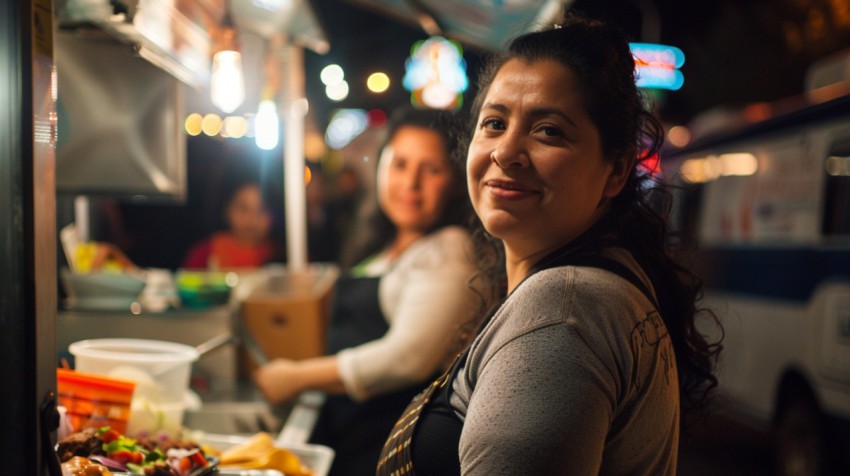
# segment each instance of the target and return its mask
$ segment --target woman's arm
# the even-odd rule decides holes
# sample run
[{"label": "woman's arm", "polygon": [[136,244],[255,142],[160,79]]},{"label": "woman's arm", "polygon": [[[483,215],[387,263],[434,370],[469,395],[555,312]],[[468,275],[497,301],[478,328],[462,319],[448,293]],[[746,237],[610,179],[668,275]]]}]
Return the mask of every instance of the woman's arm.
[{"label": "woman's arm", "polygon": [[312,389],[320,390],[330,393],[343,393],[345,389],[341,380],[336,356],[325,356],[297,361],[286,359],[276,359],[256,370],[254,376],[256,384],[267,400],[273,403],[278,403],[289,400],[297,396],[302,391]]},{"label": "woman's arm", "polygon": [[469,476],[535,474],[595,475],[599,473],[606,436],[616,405],[616,389],[612,388],[610,371],[599,361],[570,327],[563,324],[554,324],[516,338],[492,354],[478,371],[474,389],[470,397],[459,449],[462,473]]},{"label": "woman's arm", "polygon": [[[349,393],[355,398],[365,399],[424,380],[434,374],[452,346],[458,324],[472,316],[476,295],[466,289],[467,274],[454,271],[421,270],[410,274],[409,285],[405,286],[394,321],[388,333],[380,339],[343,351],[336,355],[302,360],[276,359],[256,370],[253,377],[259,389],[270,402],[277,403],[292,399],[302,391],[314,389],[334,393]],[[348,380],[343,374],[348,370]]]},{"label": "woman's arm", "polygon": [[[278,359],[257,370],[254,375],[257,385],[269,401],[278,402],[293,398],[303,390],[316,389],[332,393],[347,393],[354,398],[363,400],[424,381],[440,370],[455,342],[458,326],[474,317],[480,302],[478,295],[469,288],[468,281],[476,271],[467,253],[468,235],[460,229],[447,229],[401,269],[393,270],[400,273],[400,288],[393,308],[389,331],[380,339],[341,351],[337,355],[297,361]],[[384,279],[394,279],[385,275]]]},{"label": "woman's arm", "polygon": [[402,263],[392,272],[399,274],[385,276],[381,284],[382,292],[395,293],[396,298],[385,310],[391,313],[390,329],[382,338],[359,346],[341,351],[339,357],[340,372],[348,393],[354,398],[363,399],[422,382],[441,370],[441,366],[449,361],[458,339],[457,332],[460,325],[474,319],[480,305],[480,297],[469,287],[468,280],[477,272],[468,255],[468,235],[460,229],[445,229],[423,250],[410,258],[402,270]]}]

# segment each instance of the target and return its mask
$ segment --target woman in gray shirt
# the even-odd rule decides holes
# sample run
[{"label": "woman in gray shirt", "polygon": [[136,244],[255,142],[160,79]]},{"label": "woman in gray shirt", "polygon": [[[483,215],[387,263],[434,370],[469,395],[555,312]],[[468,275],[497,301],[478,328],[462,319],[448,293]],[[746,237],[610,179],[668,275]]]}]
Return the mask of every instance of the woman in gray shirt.
[{"label": "woman in gray shirt", "polygon": [[395,427],[378,462],[378,474],[453,475],[675,475],[679,432],[685,412],[701,405],[716,381],[712,371],[720,343],[708,343],[694,326],[701,281],[671,258],[665,214],[650,207],[650,197],[669,198],[643,163],[656,154],[664,135],[660,123],[645,110],[634,81],[635,64],[625,34],[606,25],[570,17],[563,24],[519,37],[486,71],[472,111],[477,119],[467,153],[468,192],[486,235],[496,240],[507,297],[450,372],[416,400]]}]

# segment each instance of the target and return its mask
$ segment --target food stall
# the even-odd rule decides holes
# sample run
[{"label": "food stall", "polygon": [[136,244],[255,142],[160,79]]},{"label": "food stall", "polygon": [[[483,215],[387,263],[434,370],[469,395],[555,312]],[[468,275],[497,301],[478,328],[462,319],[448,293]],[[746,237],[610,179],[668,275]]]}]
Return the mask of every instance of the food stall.
[{"label": "food stall", "polygon": [[[60,204],[59,239],[67,267],[60,265],[59,276],[65,295],[56,318],[56,347],[61,366],[74,365],[74,377],[59,377],[57,392],[61,412],[76,432],[91,426],[110,425],[130,435],[145,434],[187,438],[182,425],[204,434],[191,439],[217,449],[237,445],[234,436],[280,432],[289,407],[270,408],[246,377],[257,361],[276,356],[298,358],[322,355],[329,294],[337,271],[332,265],[306,264],[303,187],[298,170],[304,168],[303,141],[288,136],[282,158],[287,195],[288,265],[255,269],[193,270],[140,269],[115,263],[111,269],[91,269],[97,250],[90,224],[98,217],[91,204],[102,197],[158,203],[186,201],[186,135],[182,127],[187,103],[203,98],[200,92],[213,91],[212,103],[227,112],[237,112],[239,99],[214,95],[219,50],[242,46],[243,83],[249,102],[270,79],[256,68],[271,61],[284,86],[273,93],[281,110],[291,110],[304,95],[302,48],[328,49],[308,2],[291,2],[277,7],[247,2],[172,2],[150,1],[112,3],[68,0],[56,2],[55,64],[58,87],[57,107],[56,192]],[[85,381],[86,374],[136,383],[125,417],[113,419],[114,409],[93,408],[87,403],[107,398],[93,390],[109,383]],[[322,476],[331,462],[332,451],[312,445],[290,446],[286,449],[309,461],[312,474]],[[287,122],[286,134],[303,135],[303,117]],[[70,215],[63,218],[62,203],[73,201]],[[266,469],[284,469],[273,460]],[[172,359],[176,367],[163,370]]]},{"label": "food stall", "polygon": [[[3,288],[0,301],[3,329],[0,356],[8,365],[9,386],[0,399],[5,421],[2,457],[10,474],[56,474],[52,436],[60,422],[54,409],[58,400],[56,368],[72,358],[71,344],[103,338],[170,341],[206,354],[191,361],[189,382],[200,401],[181,402],[186,427],[226,423],[210,430],[223,448],[243,445],[267,448],[267,442],[250,441],[246,436],[266,430],[295,446],[306,441],[307,426],[298,426],[321,401],[320,396],[306,394],[294,412],[269,409],[255,393],[231,384],[262,356],[299,358],[321,353],[331,288],[338,272],[334,267],[307,263],[304,223],[303,142],[304,94],[303,49],[324,53],[330,45],[309,1],[70,0],[2,2],[0,20],[5,41],[0,41],[0,99],[11,119],[0,122],[0,216]],[[237,271],[225,301],[199,306],[160,306],[141,299],[152,285],[158,270],[144,270],[144,292],[131,290],[131,299],[115,290],[122,278],[87,281],[72,269],[78,246],[87,242],[90,197],[116,197],[153,203],[178,202],[186,196],[186,141],[182,127],[187,89],[206,90],[220,31],[231,21],[239,28],[240,41],[264,47],[243,50],[243,64],[260,70],[268,58],[251,57],[252,52],[275,52],[268,56],[281,78],[277,107],[288,115],[283,154],[287,223],[287,267],[263,269],[261,275]],[[462,1],[466,15],[454,15],[440,2],[353,2],[434,33],[453,34],[480,48],[503,43],[486,33],[502,25],[489,2]],[[549,13],[556,1],[534,1],[517,8],[506,4],[504,21],[533,21]],[[300,445],[305,464],[319,476],[332,455],[321,448]],[[245,74],[246,89],[259,97],[261,75]],[[73,291],[62,303],[56,290],[59,282]],[[441,16],[442,30],[426,27],[433,15]],[[64,233],[75,246],[66,248]]]}]

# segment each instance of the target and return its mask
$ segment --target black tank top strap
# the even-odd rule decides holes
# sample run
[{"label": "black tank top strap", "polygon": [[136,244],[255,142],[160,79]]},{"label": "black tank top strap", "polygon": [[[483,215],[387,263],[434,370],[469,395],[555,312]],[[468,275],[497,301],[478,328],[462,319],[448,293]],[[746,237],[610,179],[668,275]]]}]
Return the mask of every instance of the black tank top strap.
[{"label": "black tank top strap", "polygon": [[615,274],[626,280],[644,294],[655,307],[658,307],[655,295],[643,280],[629,268],[617,260],[600,255],[589,255],[585,256],[577,256],[570,260],[567,264],[573,266],[584,266],[597,268],[605,270]]}]

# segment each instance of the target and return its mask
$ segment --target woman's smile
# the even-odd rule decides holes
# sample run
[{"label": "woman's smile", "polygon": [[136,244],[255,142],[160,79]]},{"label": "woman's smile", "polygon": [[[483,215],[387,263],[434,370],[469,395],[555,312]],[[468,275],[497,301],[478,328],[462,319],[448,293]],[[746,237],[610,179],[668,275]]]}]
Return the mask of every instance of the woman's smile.
[{"label": "woman's smile", "polygon": [[486,180],[485,185],[489,190],[493,198],[504,200],[520,200],[539,195],[539,193],[530,187],[521,184],[515,181],[499,179]]},{"label": "woman's smile", "polygon": [[399,204],[403,206],[413,207],[417,207],[421,206],[422,202],[421,197],[415,196],[403,196],[397,195],[393,197],[394,202]]}]

